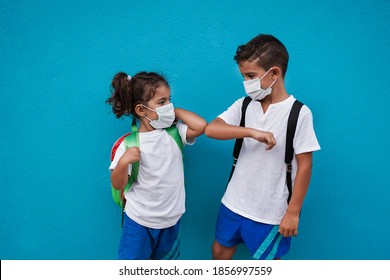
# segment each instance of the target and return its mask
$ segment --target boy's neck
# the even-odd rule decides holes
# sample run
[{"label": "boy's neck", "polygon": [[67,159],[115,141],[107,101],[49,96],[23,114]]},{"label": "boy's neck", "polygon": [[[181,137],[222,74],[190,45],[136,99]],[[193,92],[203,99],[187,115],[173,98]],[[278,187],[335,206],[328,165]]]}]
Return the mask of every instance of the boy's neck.
[{"label": "boy's neck", "polygon": [[271,94],[267,96],[262,100],[260,102],[263,108],[263,110],[264,114],[267,110],[269,106],[269,105],[278,103],[283,101],[287,99],[290,95],[288,94],[283,86],[282,87],[278,86],[279,87],[274,87]]}]

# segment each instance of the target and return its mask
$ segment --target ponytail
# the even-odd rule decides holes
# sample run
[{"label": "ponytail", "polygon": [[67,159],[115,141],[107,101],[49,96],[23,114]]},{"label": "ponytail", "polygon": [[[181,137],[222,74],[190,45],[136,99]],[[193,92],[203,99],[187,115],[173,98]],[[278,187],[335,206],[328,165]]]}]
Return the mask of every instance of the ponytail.
[{"label": "ponytail", "polygon": [[128,74],[121,72],[115,75],[111,83],[111,93],[112,93],[111,97],[106,100],[106,103],[112,104],[112,110],[118,119],[123,115],[129,116],[131,109],[131,105],[132,103],[130,82],[127,78]]},{"label": "ponytail", "polygon": [[131,115],[138,117],[134,110],[137,104],[145,104],[153,97],[156,92],[156,89],[160,86],[165,86],[169,88],[169,86],[165,78],[158,74],[153,72],[141,72],[132,77],[123,72],[119,72],[114,77],[111,84],[111,97],[105,101],[111,105],[112,105],[112,110],[118,119],[124,115],[126,116]]}]

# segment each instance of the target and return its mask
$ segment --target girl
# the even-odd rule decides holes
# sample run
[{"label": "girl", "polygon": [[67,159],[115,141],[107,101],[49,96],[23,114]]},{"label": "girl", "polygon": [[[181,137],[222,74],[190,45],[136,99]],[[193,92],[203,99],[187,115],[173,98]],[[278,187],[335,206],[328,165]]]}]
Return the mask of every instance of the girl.
[{"label": "girl", "polygon": [[126,201],[123,231],[119,247],[119,259],[177,259],[179,255],[179,239],[180,219],[185,211],[185,201],[184,178],[182,156],[176,142],[164,129],[171,126],[175,120],[181,121],[175,123],[183,143],[191,145],[195,142],[195,138],[203,133],[207,123],[203,118],[187,110],[174,108],[170,100],[170,88],[167,82],[161,75],[151,72],[141,72],[132,77],[120,71],[113,79],[111,86],[112,95],[106,102],[112,105],[112,109],[117,118],[130,115],[139,119],[139,138],[140,148],[132,147],[126,150],[123,142],[118,148],[115,156],[110,166],[112,186],[120,191],[127,183],[131,170],[132,163],[140,161],[140,165],[137,180],[125,196]]}]

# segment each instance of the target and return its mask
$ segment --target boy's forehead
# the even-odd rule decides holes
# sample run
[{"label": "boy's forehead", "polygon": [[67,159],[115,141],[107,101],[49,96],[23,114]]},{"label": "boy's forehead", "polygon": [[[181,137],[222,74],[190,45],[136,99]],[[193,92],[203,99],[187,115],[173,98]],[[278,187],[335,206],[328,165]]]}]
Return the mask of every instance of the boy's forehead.
[{"label": "boy's forehead", "polygon": [[242,73],[246,73],[255,72],[264,71],[264,69],[260,66],[258,64],[257,60],[252,60],[254,61],[243,61],[239,63],[239,68]]}]

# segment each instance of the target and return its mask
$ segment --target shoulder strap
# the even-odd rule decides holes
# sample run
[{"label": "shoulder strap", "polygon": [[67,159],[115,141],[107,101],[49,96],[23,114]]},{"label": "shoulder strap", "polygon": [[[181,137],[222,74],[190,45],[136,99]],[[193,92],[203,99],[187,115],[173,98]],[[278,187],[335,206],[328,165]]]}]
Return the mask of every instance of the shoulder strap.
[{"label": "shoulder strap", "polygon": [[[235,166],[237,162],[240,152],[243,142],[243,138],[239,138],[235,140],[235,142],[233,152],[233,163],[231,173],[228,181],[230,181],[231,178],[234,172]],[[248,96],[244,98],[241,110],[241,116],[240,125],[241,127],[245,127],[245,117],[247,108],[249,104],[252,99]]]},{"label": "shoulder strap", "polygon": [[170,136],[174,139],[178,146],[182,154],[182,156],[184,156],[183,149],[183,143],[177,127],[174,123],[173,125],[165,129]]},{"label": "shoulder strap", "polygon": [[287,186],[289,193],[288,199],[287,202],[289,203],[292,193],[292,182],[291,177],[292,167],[291,163],[294,155],[293,141],[295,134],[298,119],[300,111],[303,105],[304,104],[297,100],[296,99],[291,109],[288,120],[287,128],[286,141],[285,154],[286,172],[286,176]]},{"label": "shoulder strap", "polygon": [[[131,147],[134,146],[138,147],[140,146],[139,141],[139,135],[137,126],[135,122],[133,120],[132,128],[131,126],[132,133],[125,137],[124,142],[125,148],[126,150]],[[124,189],[124,193],[126,193],[129,189],[133,183],[137,179],[139,167],[139,162],[134,162],[132,165],[132,170],[131,175],[129,178],[129,182]]]},{"label": "shoulder strap", "polygon": [[[137,179],[139,167],[139,162],[134,162],[132,165],[132,169],[131,174],[128,179],[128,182],[122,191],[118,192],[113,190],[113,194],[114,198],[115,201],[119,201],[119,204],[122,208],[122,220],[121,225],[123,228],[124,216],[124,210],[126,201],[124,197],[124,194],[131,188],[133,184]],[[134,117],[131,128],[132,132],[124,138],[125,151],[126,150],[133,146],[140,147],[139,140],[139,136],[138,129],[137,127],[135,118]],[[119,199],[115,197],[119,195]]]}]

